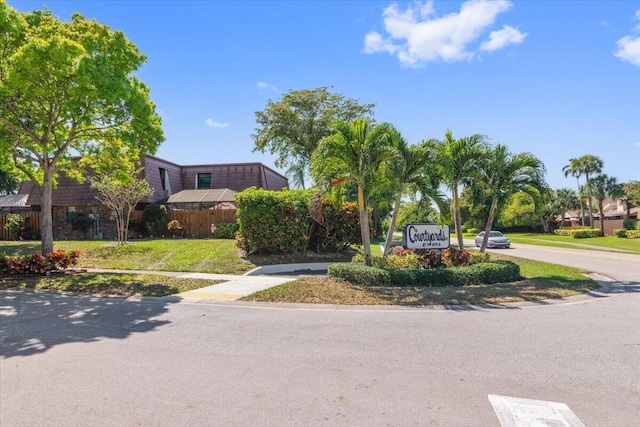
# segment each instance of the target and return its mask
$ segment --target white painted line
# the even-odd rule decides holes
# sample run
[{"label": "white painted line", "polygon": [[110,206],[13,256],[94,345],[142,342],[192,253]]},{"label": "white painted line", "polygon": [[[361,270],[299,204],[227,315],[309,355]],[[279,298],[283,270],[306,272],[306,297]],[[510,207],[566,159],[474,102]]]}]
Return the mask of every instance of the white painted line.
[{"label": "white painted line", "polygon": [[565,403],[561,403],[494,395],[489,394],[488,398],[492,405],[502,427],[585,427],[584,425]]}]

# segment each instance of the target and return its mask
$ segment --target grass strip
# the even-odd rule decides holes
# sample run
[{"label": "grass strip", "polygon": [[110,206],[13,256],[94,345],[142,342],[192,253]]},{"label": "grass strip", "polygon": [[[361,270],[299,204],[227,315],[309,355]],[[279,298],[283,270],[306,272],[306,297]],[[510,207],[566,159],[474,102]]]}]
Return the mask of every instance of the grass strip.
[{"label": "grass strip", "polygon": [[32,277],[9,277],[0,279],[0,289],[15,288],[45,289],[50,290],[76,292],[104,295],[133,296],[165,296],[213,285],[222,282],[203,279],[180,278],[149,274],[127,274],[78,272],[73,274],[56,275],[49,277],[44,276]]}]

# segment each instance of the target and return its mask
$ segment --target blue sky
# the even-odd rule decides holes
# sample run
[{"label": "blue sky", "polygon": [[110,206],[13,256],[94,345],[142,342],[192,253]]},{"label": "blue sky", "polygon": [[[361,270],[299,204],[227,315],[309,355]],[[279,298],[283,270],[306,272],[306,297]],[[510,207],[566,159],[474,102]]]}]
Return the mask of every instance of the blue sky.
[{"label": "blue sky", "polygon": [[530,151],[544,161],[550,186],[575,188],[575,178],[565,178],[561,170],[569,158],[591,153],[604,159],[604,172],[623,181],[640,179],[640,1],[437,1],[430,2],[350,1],[19,1],[7,1],[21,12],[47,7],[64,21],[75,11],[124,32],[149,58],[138,74],[148,86],[162,118],[166,139],[156,155],[180,164],[192,164],[260,161],[273,168],[275,156],[252,152],[256,112],[291,89],[308,89],[324,86],[364,103],[376,103],[375,118],[395,125],[412,144],[428,138],[442,138],[448,128],[457,137],[478,133],[487,135],[493,143],[505,144],[514,152]]}]

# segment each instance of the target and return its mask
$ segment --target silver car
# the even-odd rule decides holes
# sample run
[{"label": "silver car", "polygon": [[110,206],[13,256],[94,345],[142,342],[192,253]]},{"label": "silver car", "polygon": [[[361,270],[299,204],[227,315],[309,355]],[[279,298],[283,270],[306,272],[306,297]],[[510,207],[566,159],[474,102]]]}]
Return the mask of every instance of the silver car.
[{"label": "silver car", "polygon": [[[490,248],[499,248],[497,247],[510,248],[511,243],[509,239],[499,231],[491,231],[488,240],[487,247]],[[484,230],[476,236],[475,241],[475,245],[480,248],[485,234]]]}]

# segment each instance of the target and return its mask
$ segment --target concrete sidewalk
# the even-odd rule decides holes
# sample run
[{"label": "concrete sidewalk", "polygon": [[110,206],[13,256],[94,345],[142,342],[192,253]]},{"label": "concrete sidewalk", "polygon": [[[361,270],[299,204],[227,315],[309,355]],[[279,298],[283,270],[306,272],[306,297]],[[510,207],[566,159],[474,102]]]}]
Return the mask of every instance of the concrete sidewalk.
[{"label": "concrete sidewalk", "polygon": [[305,263],[303,264],[286,264],[263,266],[250,271],[241,276],[235,275],[206,273],[133,270],[99,269],[86,269],[90,272],[105,273],[119,273],[152,274],[182,278],[201,279],[224,282],[173,295],[184,298],[228,300],[235,300],[259,291],[283,284],[295,280],[301,276],[326,272],[329,263]]}]

